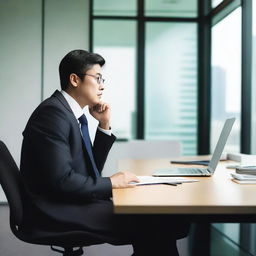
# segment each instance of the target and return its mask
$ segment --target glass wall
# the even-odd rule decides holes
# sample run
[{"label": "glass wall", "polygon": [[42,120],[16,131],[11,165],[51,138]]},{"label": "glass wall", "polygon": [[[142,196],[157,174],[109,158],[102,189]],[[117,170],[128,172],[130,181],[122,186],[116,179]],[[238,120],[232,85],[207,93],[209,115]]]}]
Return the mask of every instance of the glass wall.
[{"label": "glass wall", "polygon": [[242,256],[252,256],[252,254],[247,253],[240,245],[240,228],[239,224],[214,224],[212,229],[211,236],[211,245],[210,256]]},{"label": "glass wall", "polygon": [[222,0],[211,0],[212,2],[212,8],[214,8],[220,4],[220,3],[224,1]]},{"label": "glass wall", "polygon": [[255,243],[256,239],[256,224],[247,224],[248,226],[248,233],[246,234],[245,235],[247,239],[246,240],[245,248],[250,254],[251,255],[256,255],[256,241]]},{"label": "glass wall", "polygon": [[93,3],[93,14],[95,15],[114,16],[135,16],[137,13],[137,0],[128,0],[130,1],[124,0],[94,0]]},{"label": "glass wall", "polygon": [[[240,130],[241,124],[240,120],[241,108],[241,29],[241,7],[239,7],[225,18],[215,25],[212,29],[212,75],[212,81],[211,130],[211,152],[216,144],[221,129],[226,118],[231,117],[236,117],[236,121],[233,128],[225,148],[225,152],[240,152]],[[239,256],[246,255],[239,249],[240,239],[240,224],[213,224],[212,234],[211,253],[212,256],[218,255],[221,249],[223,256],[230,255],[235,255]]]},{"label": "glass wall", "polygon": [[[256,1],[254,1],[256,0],[252,1],[252,18],[253,16],[252,23],[252,145],[251,143],[252,154],[256,154],[256,114],[255,116],[256,110]],[[253,255],[256,255],[256,242],[255,244],[256,238],[256,224],[250,224],[248,236],[247,250]]]},{"label": "glass wall", "polygon": [[[197,30],[196,20],[183,22],[175,22],[176,17],[190,18],[197,17],[197,0],[169,1],[145,1],[144,16],[137,17],[137,11],[138,1],[112,0],[105,1],[101,0],[93,0],[93,51],[103,55],[107,61],[104,72],[107,79],[106,83],[105,100],[112,105],[112,128],[119,139],[137,139],[137,131],[144,131],[139,139],[160,140],[165,139],[182,141],[183,155],[197,155]],[[137,113],[144,111],[143,125],[137,123]],[[138,68],[145,73],[144,82],[139,84]],[[144,109],[136,109],[138,101],[145,101]],[[143,99],[136,97],[139,89],[145,92]],[[143,54],[137,52],[138,45],[144,45]],[[137,67],[138,57],[145,54],[144,58]],[[173,20],[161,22],[161,17],[171,18]],[[137,34],[145,32],[145,37],[137,38]],[[155,21],[146,21],[151,17],[155,17]],[[107,19],[99,15],[108,16]]]},{"label": "glass wall", "polygon": [[106,63],[104,67],[104,75],[106,79],[105,86],[105,90],[103,96],[103,100],[111,104],[112,115],[112,128],[119,139],[131,139],[135,137],[136,115],[135,109],[136,101],[136,80],[135,82],[136,74],[136,25],[135,21],[130,21],[126,20],[117,22],[113,20],[94,20],[94,32],[93,37],[94,47],[93,51],[99,53],[106,59]]},{"label": "glass wall", "polygon": [[252,151],[252,154],[256,154],[256,114],[255,116],[256,110],[256,1],[253,1],[253,15],[252,32],[253,36],[252,41],[252,93],[252,118],[252,143],[251,147]]},{"label": "glass wall", "polygon": [[240,152],[240,137],[241,91],[241,8],[238,8],[212,28],[212,97],[211,114],[212,118],[211,123],[211,152],[216,144],[220,131],[225,119],[229,117],[236,117],[236,121],[233,128],[225,149],[226,152]]},{"label": "glass wall", "polygon": [[196,24],[192,23],[186,23],[148,22],[146,26],[146,57],[145,70],[146,70],[145,89],[145,107],[146,111],[145,134],[146,139],[169,139],[181,141],[183,148],[182,154],[187,155],[196,155],[197,141],[197,47],[197,41],[196,37],[197,33]]},{"label": "glass wall", "polygon": [[173,1],[153,0],[155,1],[150,0],[146,0],[145,3],[145,8],[146,16],[153,16],[174,17],[196,17],[197,15],[197,0],[189,0],[177,1]]}]

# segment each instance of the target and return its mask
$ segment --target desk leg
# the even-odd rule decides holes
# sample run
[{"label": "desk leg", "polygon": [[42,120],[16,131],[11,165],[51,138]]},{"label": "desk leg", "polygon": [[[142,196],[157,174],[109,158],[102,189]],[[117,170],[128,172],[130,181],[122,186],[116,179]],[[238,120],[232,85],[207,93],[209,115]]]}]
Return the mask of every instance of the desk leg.
[{"label": "desk leg", "polygon": [[249,250],[248,251],[253,247],[252,242],[253,241],[251,237],[252,231],[252,224],[248,223],[241,223],[240,226],[240,242],[239,246],[245,250]]},{"label": "desk leg", "polygon": [[192,223],[191,230],[189,236],[189,244],[191,255],[192,256],[204,255],[205,256],[210,256],[210,242],[211,236],[210,238],[211,232],[211,224],[209,223],[194,223],[193,225]]}]

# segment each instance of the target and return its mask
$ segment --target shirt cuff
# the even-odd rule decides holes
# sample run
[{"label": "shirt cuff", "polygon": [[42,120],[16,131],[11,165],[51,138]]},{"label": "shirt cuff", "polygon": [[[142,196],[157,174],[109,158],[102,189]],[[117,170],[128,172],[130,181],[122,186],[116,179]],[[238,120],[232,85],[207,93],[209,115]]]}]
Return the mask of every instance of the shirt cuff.
[{"label": "shirt cuff", "polygon": [[107,130],[103,129],[102,128],[98,126],[98,130],[99,130],[104,133],[110,136],[112,135],[112,130],[111,129]]}]

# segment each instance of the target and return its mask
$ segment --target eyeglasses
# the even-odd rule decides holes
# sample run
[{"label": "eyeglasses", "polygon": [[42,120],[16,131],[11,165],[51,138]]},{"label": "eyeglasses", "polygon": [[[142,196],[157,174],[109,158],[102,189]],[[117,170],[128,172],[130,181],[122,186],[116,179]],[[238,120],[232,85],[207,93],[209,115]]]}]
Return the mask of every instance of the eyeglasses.
[{"label": "eyeglasses", "polygon": [[76,74],[79,76],[80,75],[87,76],[85,75],[89,76],[94,77],[96,80],[98,84],[104,84],[105,80],[106,79],[103,79],[101,75],[97,75],[87,74],[80,73]]}]

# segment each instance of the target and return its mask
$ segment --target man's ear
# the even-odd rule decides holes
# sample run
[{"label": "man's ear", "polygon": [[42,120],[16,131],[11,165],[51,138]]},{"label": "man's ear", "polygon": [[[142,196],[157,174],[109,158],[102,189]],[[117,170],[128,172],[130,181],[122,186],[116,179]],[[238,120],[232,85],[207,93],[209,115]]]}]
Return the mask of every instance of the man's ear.
[{"label": "man's ear", "polygon": [[76,74],[72,73],[71,75],[70,73],[69,80],[70,80],[70,84],[71,86],[76,88],[77,87],[80,85],[81,80],[80,79]]}]

